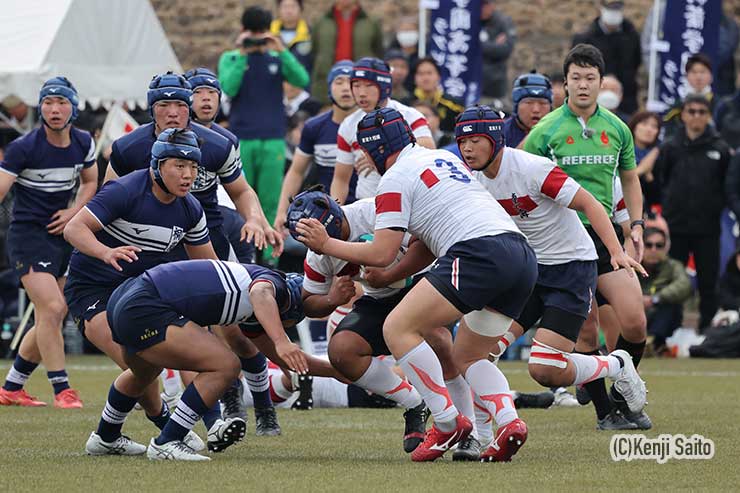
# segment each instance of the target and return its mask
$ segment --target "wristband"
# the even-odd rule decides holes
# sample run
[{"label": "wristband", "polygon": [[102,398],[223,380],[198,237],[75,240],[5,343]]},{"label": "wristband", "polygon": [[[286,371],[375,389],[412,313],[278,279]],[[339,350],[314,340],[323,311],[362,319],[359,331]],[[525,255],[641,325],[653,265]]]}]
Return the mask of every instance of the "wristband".
[{"label": "wristband", "polygon": [[635,220],[630,223],[630,229],[634,229],[634,227],[638,225],[645,229],[645,224],[644,220],[640,219],[636,220]]}]

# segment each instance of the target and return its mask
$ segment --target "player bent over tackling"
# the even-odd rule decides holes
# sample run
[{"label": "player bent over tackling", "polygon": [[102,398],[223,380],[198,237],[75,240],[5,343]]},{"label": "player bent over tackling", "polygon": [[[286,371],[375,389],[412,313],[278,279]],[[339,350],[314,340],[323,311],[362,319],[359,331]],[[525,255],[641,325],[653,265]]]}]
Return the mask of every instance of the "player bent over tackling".
[{"label": "player bent over tackling", "polygon": [[[214,335],[205,328],[210,325],[226,326],[246,321],[254,316],[278,347],[279,362],[298,372],[307,371],[305,355],[287,339],[283,327],[293,325],[303,317],[300,298],[301,275],[287,278],[260,266],[210,260],[195,260],[169,263],[152,268],[139,277],[128,279],[114,291],[108,303],[107,317],[114,340],[125,348],[123,359],[129,367],[111,385],[107,402],[96,432],[91,435],[91,441],[96,434],[111,445],[108,453],[126,455],[146,454],[151,459],[198,461],[209,460],[207,456],[198,454],[182,441],[197,420],[208,411],[238,376],[241,369],[238,358]],[[195,379],[184,391],[178,406],[158,437],[151,440],[148,447],[134,442],[121,434],[121,428],[126,417],[148,385],[157,379],[163,367],[197,372]],[[231,418],[218,443],[208,443],[211,451],[221,451],[244,438],[246,423],[239,418]]]}]

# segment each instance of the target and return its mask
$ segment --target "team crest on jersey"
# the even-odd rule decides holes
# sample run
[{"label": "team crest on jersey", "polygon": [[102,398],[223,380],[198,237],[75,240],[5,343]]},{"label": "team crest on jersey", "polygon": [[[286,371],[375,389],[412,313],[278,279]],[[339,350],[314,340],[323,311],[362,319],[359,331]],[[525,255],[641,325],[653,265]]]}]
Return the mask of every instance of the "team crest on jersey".
[{"label": "team crest on jersey", "polygon": [[566,144],[574,144],[575,142],[574,138],[573,137],[569,135],[566,140]]},{"label": "team crest on jersey", "polygon": [[212,185],[215,180],[216,173],[210,172],[203,167],[198,165],[198,170],[196,178],[191,188],[191,192],[199,192],[208,189]]},{"label": "team crest on jersey", "polygon": [[183,238],[185,234],[184,229],[178,226],[175,226],[172,228],[170,240],[167,246],[166,251],[168,252],[172,250]]},{"label": "team crest on jersey", "polygon": [[275,63],[273,63],[268,65],[268,69],[270,73],[270,74],[274,75],[277,74],[278,70],[278,65]]},{"label": "team crest on jersey", "polygon": [[604,129],[601,134],[601,141],[604,145],[608,145],[609,143],[609,138]]},{"label": "team crest on jersey", "polygon": [[519,217],[523,219],[528,217],[529,216],[528,212],[524,206],[519,202],[519,199],[515,193],[512,193],[512,204],[513,206],[516,210],[519,216]]}]

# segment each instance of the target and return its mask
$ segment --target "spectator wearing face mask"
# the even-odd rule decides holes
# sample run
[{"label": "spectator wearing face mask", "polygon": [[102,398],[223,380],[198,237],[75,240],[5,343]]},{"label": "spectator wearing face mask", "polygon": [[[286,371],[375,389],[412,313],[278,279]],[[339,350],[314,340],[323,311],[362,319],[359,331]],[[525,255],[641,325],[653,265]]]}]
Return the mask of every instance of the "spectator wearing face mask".
[{"label": "spectator wearing face mask", "polygon": [[619,80],[613,75],[607,75],[602,79],[602,83],[597,102],[601,106],[609,110],[615,114],[626,123],[629,119],[629,115],[626,114],[619,109],[621,103],[623,98],[623,87]]},{"label": "spectator wearing face mask", "polygon": [[406,87],[405,83],[409,80],[410,68],[408,59],[402,50],[398,48],[391,48],[386,53],[383,60],[388,64],[391,69],[392,87],[392,93],[397,100],[404,104],[409,104],[413,98],[410,92]]},{"label": "spectator wearing face mask", "polygon": [[[414,88],[414,75],[410,73],[410,69],[415,66],[419,58],[418,53],[418,45],[419,39],[418,22],[416,18],[411,16],[405,16],[400,18],[396,25],[395,36],[391,41],[389,46],[390,50],[400,50],[407,62],[409,68],[404,84],[406,91],[410,94]],[[401,98],[396,97],[395,86],[393,95],[400,101]],[[405,104],[410,103],[413,97],[410,98]]]},{"label": "spectator wearing face mask", "polygon": [[591,24],[586,31],[575,35],[573,39],[573,46],[580,43],[587,43],[595,46],[602,52],[605,63],[605,72],[614,75],[623,86],[623,97],[618,109],[626,115],[630,115],[638,109],[637,98],[638,89],[637,78],[637,73],[641,62],[640,37],[632,22],[624,17],[624,1],[601,0],[600,15]]}]

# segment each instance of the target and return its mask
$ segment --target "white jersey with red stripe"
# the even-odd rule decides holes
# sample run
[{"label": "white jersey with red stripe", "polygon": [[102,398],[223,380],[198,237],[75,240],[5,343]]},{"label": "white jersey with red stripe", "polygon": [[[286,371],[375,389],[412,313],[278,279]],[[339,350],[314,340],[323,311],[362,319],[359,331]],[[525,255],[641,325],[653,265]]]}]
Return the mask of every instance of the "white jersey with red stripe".
[{"label": "white jersey with red stripe", "polygon": [[517,149],[505,147],[496,179],[489,178],[482,172],[474,172],[478,180],[490,193],[514,220],[520,229],[526,236],[536,255],[539,264],[556,265],[578,260],[594,260],[598,258],[593,242],[583,226],[576,212],[568,207],[580,188],[579,184],[548,159]]},{"label": "white jersey with red stripe", "polygon": [[[337,138],[337,149],[336,166],[344,165],[354,166],[355,161],[363,154],[356,139],[358,124],[367,113],[359,109],[344,119],[339,128]],[[432,136],[428,123],[422,114],[414,108],[404,105],[393,99],[389,99],[386,107],[395,109],[402,115],[411,128],[416,138]],[[366,176],[359,175],[355,194],[358,199],[374,197],[381,177],[375,170]]]},{"label": "white jersey with red stripe", "polygon": [[465,240],[508,233],[522,234],[514,222],[498,203],[473,176],[471,172],[457,156],[445,150],[433,150],[410,144],[401,151],[395,163],[382,177],[375,200],[376,210],[375,229],[403,229],[422,240],[436,257],[442,257],[452,245]]},{"label": "white jersey with red stripe", "polygon": [[621,184],[621,179],[616,175],[614,179],[613,190],[614,204],[612,216],[612,221],[616,224],[621,224],[630,220],[629,213],[624,200],[623,190]]},{"label": "white jersey with red stripe", "polygon": [[[309,250],[304,261],[304,278],[303,289],[310,293],[323,295],[329,292],[334,277],[347,275],[362,284],[364,294],[377,299],[389,297],[399,292],[398,288],[374,288],[367,284],[361,276],[361,267],[343,260],[326,255],[321,255]],[[349,226],[350,233],[347,241],[352,242],[358,241],[362,235],[374,233],[375,227],[375,201],[371,198],[355,201],[353,204],[342,206],[343,211]],[[399,256],[405,252],[411,235],[405,235]]]}]

